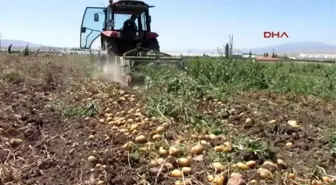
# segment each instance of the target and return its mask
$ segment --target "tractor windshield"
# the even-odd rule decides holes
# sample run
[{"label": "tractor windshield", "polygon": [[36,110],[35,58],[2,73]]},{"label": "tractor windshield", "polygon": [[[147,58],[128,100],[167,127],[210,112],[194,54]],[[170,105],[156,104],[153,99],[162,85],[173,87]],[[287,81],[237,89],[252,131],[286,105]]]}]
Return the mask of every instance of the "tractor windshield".
[{"label": "tractor windshield", "polygon": [[[114,18],[115,22],[114,29],[117,30],[121,30],[123,27],[125,21],[131,18],[131,14],[114,14]],[[135,22],[138,29],[138,20],[135,20]]]}]

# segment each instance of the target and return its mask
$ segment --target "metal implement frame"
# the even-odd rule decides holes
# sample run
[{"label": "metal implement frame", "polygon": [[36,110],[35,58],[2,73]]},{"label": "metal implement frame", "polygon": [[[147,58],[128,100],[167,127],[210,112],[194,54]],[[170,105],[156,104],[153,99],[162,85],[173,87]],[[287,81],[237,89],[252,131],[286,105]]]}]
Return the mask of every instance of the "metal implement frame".
[{"label": "metal implement frame", "polygon": [[155,65],[156,64],[160,65],[161,64],[179,64],[183,71],[185,69],[184,64],[183,57],[181,56],[173,56],[169,54],[142,47],[138,45],[137,47],[129,51],[125,52],[122,56],[113,55],[109,56],[108,53],[106,57],[108,63],[112,62],[117,68],[118,66],[118,73],[121,75],[125,82],[129,87],[132,80],[136,75],[136,78],[142,77],[144,78],[147,77],[139,73],[135,70],[134,64],[136,63],[149,64],[151,63]]},{"label": "metal implement frame", "polygon": [[[131,50],[126,52],[123,54],[123,58],[126,60],[136,60],[145,63],[153,63],[153,61],[158,60],[162,60],[166,61],[163,63],[177,63],[182,61],[183,63],[183,57],[181,56],[173,56],[169,54],[157,51],[139,46],[137,46],[137,47]],[[139,52],[147,52],[144,56],[138,55],[139,56],[134,55],[138,53]]]},{"label": "metal implement frame", "polygon": [[126,75],[130,75],[134,73],[133,68],[135,62],[140,63],[145,63],[150,64],[148,63],[159,64],[175,64],[180,63],[183,71],[185,68],[183,58],[182,56],[173,56],[169,54],[143,47],[139,44],[137,47],[124,53],[122,57],[123,65],[119,66],[123,68],[125,73],[125,68],[128,68]]}]

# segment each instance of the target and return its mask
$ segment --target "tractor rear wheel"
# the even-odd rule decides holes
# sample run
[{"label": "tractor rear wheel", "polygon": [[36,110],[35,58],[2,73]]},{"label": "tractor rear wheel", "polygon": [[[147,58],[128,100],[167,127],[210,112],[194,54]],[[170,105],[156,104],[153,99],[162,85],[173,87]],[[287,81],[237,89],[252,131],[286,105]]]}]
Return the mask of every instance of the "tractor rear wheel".
[{"label": "tractor rear wheel", "polygon": [[100,67],[102,74],[103,77],[109,80],[120,83],[120,84],[128,86],[128,85],[132,78],[130,74],[129,75],[126,68],[125,70],[125,64],[127,64],[127,60],[126,62],[122,57],[117,54],[117,48],[114,41],[110,39],[104,41],[104,46],[105,50],[101,52],[101,56],[102,60],[100,62]]},{"label": "tractor rear wheel", "polygon": [[98,57],[98,64],[101,72],[102,72],[106,71],[106,67],[108,64],[109,63],[114,62],[115,58],[115,52],[114,52],[116,48],[114,47],[114,43],[113,41],[109,39],[105,39],[103,42],[103,46],[104,50],[101,51]]},{"label": "tractor rear wheel", "polygon": [[150,39],[148,44],[148,48],[154,50],[155,51],[159,51],[160,53],[160,47],[159,43],[157,39]]}]

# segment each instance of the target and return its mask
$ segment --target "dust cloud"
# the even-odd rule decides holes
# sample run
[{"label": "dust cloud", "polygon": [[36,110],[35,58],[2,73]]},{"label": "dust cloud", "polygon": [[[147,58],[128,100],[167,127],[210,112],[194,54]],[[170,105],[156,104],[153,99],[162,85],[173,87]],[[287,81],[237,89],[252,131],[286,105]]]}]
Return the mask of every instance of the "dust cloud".
[{"label": "dust cloud", "polygon": [[111,82],[115,82],[119,83],[123,85],[127,85],[127,82],[125,81],[125,77],[123,76],[121,72],[121,68],[114,63],[109,63],[102,66],[103,69],[99,72],[94,75],[99,78],[101,80]]}]

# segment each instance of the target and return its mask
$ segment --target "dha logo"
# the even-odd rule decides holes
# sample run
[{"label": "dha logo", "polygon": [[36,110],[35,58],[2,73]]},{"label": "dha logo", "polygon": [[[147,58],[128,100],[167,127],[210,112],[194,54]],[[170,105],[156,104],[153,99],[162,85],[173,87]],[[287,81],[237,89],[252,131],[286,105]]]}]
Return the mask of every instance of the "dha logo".
[{"label": "dha logo", "polygon": [[285,32],[273,32],[265,31],[263,34],[264,38],[282,38],[284,37],[289,38],[288,34]]}]

